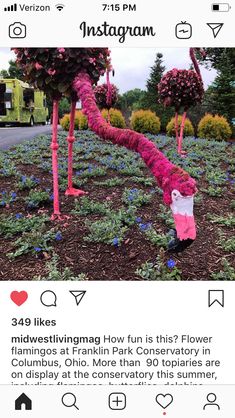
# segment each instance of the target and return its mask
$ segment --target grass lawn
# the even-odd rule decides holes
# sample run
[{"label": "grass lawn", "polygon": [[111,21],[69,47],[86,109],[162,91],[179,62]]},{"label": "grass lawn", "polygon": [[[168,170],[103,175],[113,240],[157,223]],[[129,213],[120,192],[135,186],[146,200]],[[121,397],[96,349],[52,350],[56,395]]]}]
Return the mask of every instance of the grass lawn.
[{"label": "grass lawn", "polygon": [[61,211],[70,218],[63,222],[50,222],[53,205],[50,136],[41,136],[30,142],[26,142],[7,151],[0,152],[0,280],[43,280],[47,279],[70,280],[165,280],[197,280],[218,279],[235,280],[235,146],[227,143],[187,138],[183,142],[188,153],[186,159],[177,156],[175,140],[164,136],[147,135],[169,159],[186,170],[197,180],[199,191],[195,199],[195,215],[198,231],[197,239],[187,250],[177,255],[169,254],[166,249],[169,240],[168,231],[173,226],[171,212],[162,202],[162,192],[138,155],[123,148],[101,140],[90,131],[76,133],[77,140],[74,146],[74,186],[89,192],[87,196],[79,199],[64,196],[67,184],[67,152],[66,133],[60,133],[59,163]]}]

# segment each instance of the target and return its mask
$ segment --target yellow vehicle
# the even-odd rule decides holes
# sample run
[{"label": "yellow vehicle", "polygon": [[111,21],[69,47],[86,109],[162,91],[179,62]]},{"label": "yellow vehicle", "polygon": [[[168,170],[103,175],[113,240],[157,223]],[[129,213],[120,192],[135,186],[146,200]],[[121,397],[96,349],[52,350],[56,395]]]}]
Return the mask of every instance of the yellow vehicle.
[{"label": "yellow vehicle", "polygon": [[44,93],[31,87],[25,82],[15,79],[0,79],[0,126],[9,125],[20,125],[22,124],[30,126],[34,126],[34,124],[43,124],[45,125],[48,119],[48,110]]}]

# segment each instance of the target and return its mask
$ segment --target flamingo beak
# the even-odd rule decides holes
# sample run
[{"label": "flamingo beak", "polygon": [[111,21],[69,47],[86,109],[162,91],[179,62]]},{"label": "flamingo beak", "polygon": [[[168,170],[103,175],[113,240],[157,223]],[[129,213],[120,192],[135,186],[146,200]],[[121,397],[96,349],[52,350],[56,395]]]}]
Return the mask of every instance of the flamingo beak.
[{"label": "flamingo beak", "polygon": [[185,197],[177,190],[172,190],[172,200],[171,209],[173,214],[176,230],[168,246],[168,250],[176,252],[180,252],[192,244],[196,237],[196,226],[193,213],[194,196],[189,196]]}]

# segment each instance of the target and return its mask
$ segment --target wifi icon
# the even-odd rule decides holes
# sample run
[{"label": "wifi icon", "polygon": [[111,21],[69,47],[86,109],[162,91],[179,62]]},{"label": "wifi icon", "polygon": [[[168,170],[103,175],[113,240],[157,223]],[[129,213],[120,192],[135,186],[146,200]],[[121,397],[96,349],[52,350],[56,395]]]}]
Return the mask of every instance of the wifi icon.
[{"label": "wifi icon", "polygon": [[56,7],[58,11],[62,11],[64,9],[65,5],[63,4],[58,4],[54,7]]}]

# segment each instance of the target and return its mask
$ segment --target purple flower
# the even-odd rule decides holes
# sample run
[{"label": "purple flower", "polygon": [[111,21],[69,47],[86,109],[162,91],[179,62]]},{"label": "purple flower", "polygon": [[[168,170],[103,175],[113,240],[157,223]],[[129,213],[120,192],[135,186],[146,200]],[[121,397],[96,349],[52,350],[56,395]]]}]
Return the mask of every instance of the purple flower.
[{"label": "purple flower", "polygon": [[167,267],[171,269],[173,269],[174,268],[176,264],[174,260],[170,259],[167,261]]},{"label": "purple flower", "polygon": [[117,237],[116,236],[113,240],[113,245],[116,247],[118,247],[119,243],[119,241]]},{"label": "purple flower", "polygon": [[57,241],[61,241],[63,238],[61,233],[59,232],[57,232],[55,236],[55,240]]},{"label": "purple flower", "polygon": [[19,213],[18,212],[15,216],[16,219],[20,219],[23,218],[23,215]]},{"label": "purple flower", "polygon": [[14,200],[15,199],[17,195],[14,191],[13,193],[12,191],[11,196]]},{"label": "purple flower", "polygon": [[141,223],[140,222],[139,227],[141,231],[146,231],[151,227],[151,223],[143,224],[145,223]]},{"label": "purple flower", "polygon": [[136,223],[141,223],[142,222],[142,218],[140,217],[138,217],[135,219]]},{"label": "purple flower", "polygon": [[34,251],[36,252],[40,252],[43,250],[39,247],[34,247]]}]

